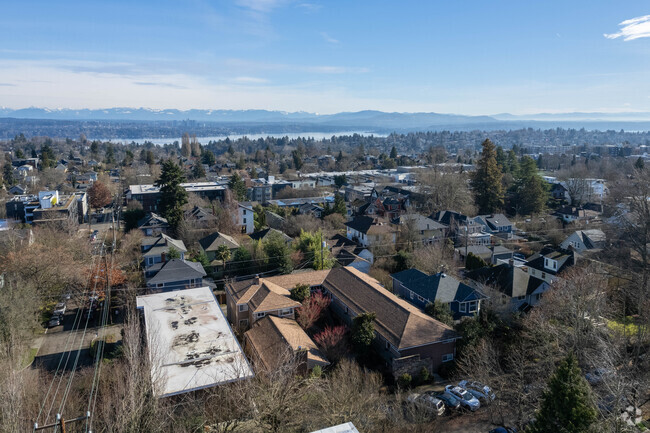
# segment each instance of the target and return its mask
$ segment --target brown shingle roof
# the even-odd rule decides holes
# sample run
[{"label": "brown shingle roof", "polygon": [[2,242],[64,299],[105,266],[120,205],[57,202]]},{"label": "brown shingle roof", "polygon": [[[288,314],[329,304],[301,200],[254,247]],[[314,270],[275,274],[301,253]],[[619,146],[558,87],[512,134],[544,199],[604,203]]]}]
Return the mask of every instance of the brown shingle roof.
[{"label": "brown shingle roof", "polygon": [[266,317],[254,323],[251,329],[246,332],[246,337],[261,361],[267,369],[273,369],[283,362],[283,357],[290,353],[294,353],[300,349],[307,350],[307,359],[310,367],[314,364],[329,365],[328,361],[319,350],[317,346],[305,332],[294,320],[272,316],[266,316]]},{"label": "brown shingle roof", "polygon": [[375,330],[399,350],[411,347],[424,345],[460,337],[450,327],[432,318],[407,302],[399,298],[384,288],[373,278],[351,267],[342,267],[331,270],[323,284],[324,288],[332,294],[357,314],[371,312],[376,313]]},{"label": "brown shingle roof", "polygon": [[253,312],[259,312],[299,307],[300,303],[289,298],[290,292],[286,289],[266,279],[253,279],[229,284],[228,288],[234,299],[236,304],[246,303],[250,303],[250,307]]}]

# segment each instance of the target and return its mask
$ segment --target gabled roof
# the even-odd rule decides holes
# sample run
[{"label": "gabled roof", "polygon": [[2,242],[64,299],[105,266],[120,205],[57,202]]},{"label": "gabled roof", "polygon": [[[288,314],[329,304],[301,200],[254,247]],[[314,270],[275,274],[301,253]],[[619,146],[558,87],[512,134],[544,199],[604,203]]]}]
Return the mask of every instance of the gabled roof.
[{"label": "gabled roof", "polygon": [[602,244],[606,241],[606,237],[605,233],[601,230],[597,229],[591,229],[589,230],[579,230],[575,232],[583,241],[583,242],[588,249],[600,248]]},{"label": "gabled roof", "polygon": [[512,226],[512,224],[507,217],[503,214],[492,214],[490,215],[480,215],[476,218],[479,218],[485,222],[491,230],[495,230],[499,227],[506,226]]},{"label": "gabled roof", "polygon": [[307,350],[307,362],[316,363],[322,365],[329,365],[329,362],[321,352],[313,341],[305,332],[294,320],[272,316],[266,316],[253,324],[250,330],[245,333],[247,339],[266,368],[270,370],[276,368],[286,360],[282,358],[289,350],[294,353],[300,350]]},{"label": "gabled roof", "polygon": [[138,228],[153,227],[168,227],[168,221],[163,217],[157,214],[152,212],[140,220],[139,220],[137,224]]},{"label": "gabled roof", "polygon": [[532,294],[541,286],[546,283],[542,280],[532,276],[524,270],[519,267],[513,266],[507,263],[502,264],[494,267],[486,267],[469,272],[468,277],[476,281],[493,286],[499,291],[507,296],[512,297],[524,296]]},{"label": "gabled roof", "polygon": [[449,275],[442,273],[438,273],[433,275],[429,275],[417,269],[409,269],[390,275],[396,280],[400,282],[408,289],[428,300],[432,301],[436,300],[445,303],[449,303],[455,301],[462,302],[470,298],[475,299],[481,299],[486,297],[481,292]]},{"label": "gabled roof", "polygon": [[459,338],[458,334],[450,327],[432,318],[404,300],[399,298],[384,288],[373,278],[351,267],[339,267],[331,270],[323,284],[324,288],[357,314],[371,312],[376,314],[374,325],[377,332],[399,350]]},{"label": "gabled roof", "polygon": [[182,240],[176,240],[162,233],[154,237],[146,237],[142,239],[141,244],[144,251],[144,256],[157,255],[168,251],[171,246],[178,251],[183,253],[188,252]]},{"label": "gabled roof", "polygon": [[179,259],[173,259],[161,265],[160,270],[152,278],[147,281],[147,285],[160,284],[168,282],[181,281],[192,279],[202,278],[206,276],[206,272],[205,271],[200,263]]},{"label": "gabled roof", "polygon": [[443,210],[445,211],[439,211],[431,215],[431,218],[436,221],[447,226],[451,226],[452,222],[459,223],[464,223],[469,217],[454,211]]},{"label": "gabled roof", "polygon": [[[575,257],[574,252],[560,249],[555,249],[551,247],[544,247],[540,252],[535,254],[528,259],[526,266],[552,274],[558,274],[567,268],[575,264]],[[549,269],[545,267],[545,258],[546,258],[556,261],[558,265],[556,270]]]},{"label": "gabled roof", "polygon": [[199,243],[202,249],[207,252],[215,251],[222,245],[226,245],[230,249],[234,249],[239,248],[239,243],[235,239],[228,235],[219,232],[215,232],[199,240]]},{"label": "gabled roof", "polygon": [[284,240],[288,242],[292,241],[292,238],[287,235],[283,232],[279,230],[270,227],[265,229],[254,232],[249,235],[250,238],[257,241],[261,241],[271,236],[276,235],[281,236]]},{"label": "gabled roof", "polygon": [[262,312],[287,308],[295,308],[300,306],[300,303],[291,299],[289,290],[286,289],[273,282],[263,278],[256,278],[238,282],[228,283],[227,288],[233,297],[236,304],[250,304],[250,309],[254,312]]},{"label": "gabled roof", "polygon": [[196,206],[190,210],[185,213],[186,218],[191,219],[198,222],[207,222],[216,221],[216,217],[210,209],[203,208],[198,206]]},{"label": "gabled roof", "polygon": [[370,228],[374,222],[374,218],[367,216],[355,216],[354,219],[344,224],[348,227],[359,232],[363,233],[367,233]]},{"label": "gabled roof", "polygon": [[442,230],[447,228],[447,226],[436,221],[430,218],[423,215],[417,214],[405,214],[407,215],[402,215],[390,221],[394,224],[406,224],[412,221],[415,229],[419,231],[434,230]]}]

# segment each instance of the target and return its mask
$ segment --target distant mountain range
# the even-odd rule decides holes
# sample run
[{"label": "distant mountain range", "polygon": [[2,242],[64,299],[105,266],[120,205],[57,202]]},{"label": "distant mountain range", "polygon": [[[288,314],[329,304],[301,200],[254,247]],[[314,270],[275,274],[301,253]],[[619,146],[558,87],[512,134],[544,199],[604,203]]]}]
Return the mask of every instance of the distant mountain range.
[{"label": "distant mountain range", "polygon": [[[37,108],[11,109],[0,107],[0,117],[5,123],[11,119],[20,121],[23,129],[25,123],[41,124],[45,121],[56,122],[99,122],[111,124],[118,129],[118,124],[143,122],[169,125],[179,122],[195,122],[199,125],[218,127],[247,133],[255,131],[302,131],[307,132],[364,131],[378,133],[448,130],[505,130],[531,127],[545,129],[557,127],[594,130],[623,129],[631,131],[650,131],[650,112],[618,113],[543,113],[527,115],[515,115],[504,113],[486,116],[474,116],[434,113],[408,113],[386,112],[370,110],[322,115],[305,112],[291,112],[260,110],[192,110],[132,108],[84,109],[57,109]],[[14,133],[6,128],[0,128],[5,134]]]}]

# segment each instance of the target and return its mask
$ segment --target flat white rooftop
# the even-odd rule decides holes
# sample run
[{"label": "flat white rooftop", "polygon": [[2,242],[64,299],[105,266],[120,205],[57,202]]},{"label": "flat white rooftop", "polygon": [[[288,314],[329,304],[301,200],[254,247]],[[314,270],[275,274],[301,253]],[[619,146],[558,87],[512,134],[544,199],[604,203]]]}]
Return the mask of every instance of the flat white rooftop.
[{"label": "flat white rooftop", "polygon": [[349,422],[335,426],[330,427],[312,432],[313,433],[359,433],[355,426],[350,422]]},{"label": "flat white rooftop", "polygon": [[152,379],[156,396],[163,397],[179,394],[252,377],[253,372],[240,346],[209,287],[200,287],[137,297],[137,308],[144,310],[146,333],[150,358],[152,365]]},{"label": "flat white rooftop", "polygon": [[[193,183],[181,183],[181,186],[189,192],[195,192],[217,190],[226,190],[226,185],[215,182],[195,182]],[[131,194],[152,194],[160,192],[160,188],[152,184],[141,184],[139,185],[130,185],[129,189]]]}]

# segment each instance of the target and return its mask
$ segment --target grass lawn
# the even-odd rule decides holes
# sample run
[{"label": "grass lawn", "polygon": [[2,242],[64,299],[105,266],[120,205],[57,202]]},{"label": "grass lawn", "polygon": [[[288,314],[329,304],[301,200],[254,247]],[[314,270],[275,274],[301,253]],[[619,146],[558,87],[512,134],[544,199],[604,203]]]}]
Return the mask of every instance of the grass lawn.
[{"label": "grass lawn", "polygon": [[37,354],[38,350],[38,348],[30,348],[26,353],[20,364],[20,369],[25,368],[31,364],[34,360]]},{"label": "grass lawn", "polygon": [[621,334],[625,334],[632,337],[638,335],[639,328],[634,317],[626,316],[624,320],[607,320],[607,326],[608,328]]}]

